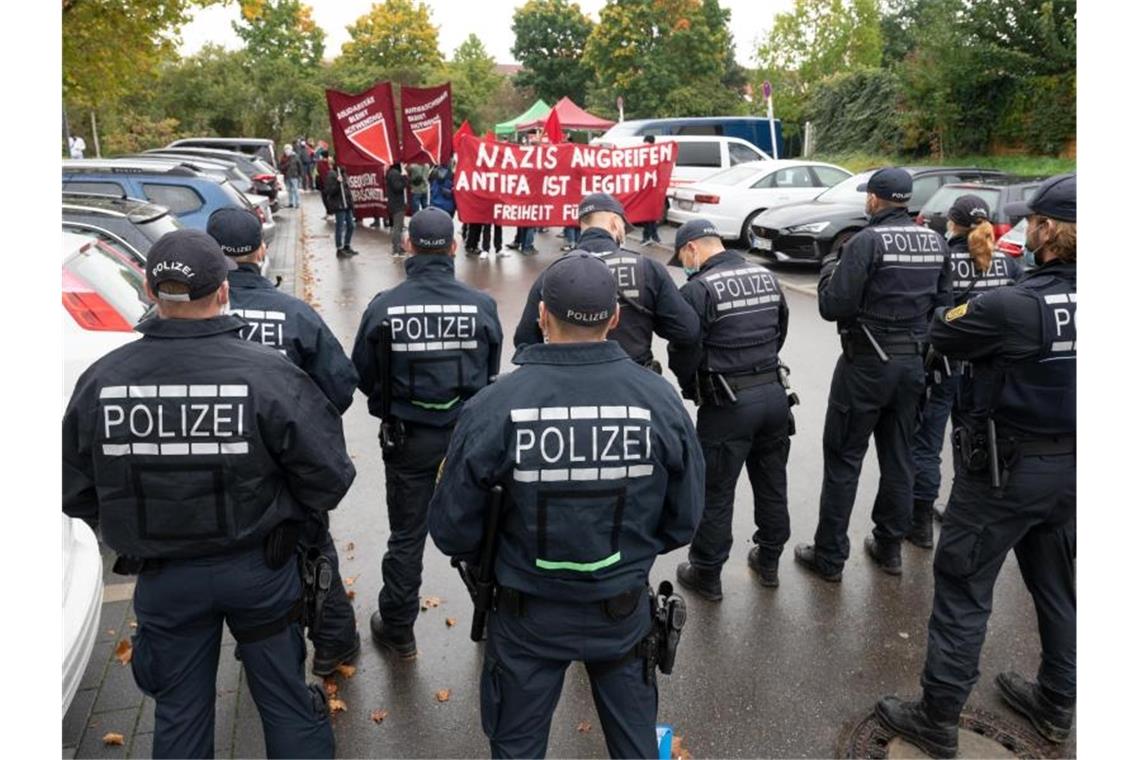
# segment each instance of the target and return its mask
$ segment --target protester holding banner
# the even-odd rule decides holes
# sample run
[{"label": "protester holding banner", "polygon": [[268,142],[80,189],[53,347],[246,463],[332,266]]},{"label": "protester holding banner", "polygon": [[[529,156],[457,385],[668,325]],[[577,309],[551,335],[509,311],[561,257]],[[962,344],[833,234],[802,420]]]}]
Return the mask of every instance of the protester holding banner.
[{"label": "protester holding banner", "polygon": [[351,248],[350,244],[355,225],[353,195],[347,184],[347,177],[341,166],[335,164],[334,158],[329,157],[328,161],[333,168],[325,175],[324,182],[323,196],[327,208],[331,210],[335,217],[335,240],[338,257],[355,256],[358,252]]}]

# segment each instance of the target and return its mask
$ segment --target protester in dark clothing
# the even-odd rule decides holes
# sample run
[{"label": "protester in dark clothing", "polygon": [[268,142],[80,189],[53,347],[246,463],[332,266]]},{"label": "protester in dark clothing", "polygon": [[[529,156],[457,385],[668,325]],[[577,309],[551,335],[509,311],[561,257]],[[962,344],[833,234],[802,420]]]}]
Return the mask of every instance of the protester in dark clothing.
[{"label": "protester in dark clothing", "polygon": [[395,162],[388,170],[385,177],[389,217],[391,221],[391,231],[392,255],[399,257],[404,255],[402,240],[404,229],[404,220],[407,208],[407,194],[408,180],[399,162]]},{"label": "protester in dark clothing", "polygon": [[358,252],[351,248],[350,244],[355,224],[352,196],[342,169],[336,165],[334,160],[331,156],[328,160],[331,168],[325,177],[323,195],[326,205],[332,212],[336,218],[335,239],[338,257],[357,255]]}]

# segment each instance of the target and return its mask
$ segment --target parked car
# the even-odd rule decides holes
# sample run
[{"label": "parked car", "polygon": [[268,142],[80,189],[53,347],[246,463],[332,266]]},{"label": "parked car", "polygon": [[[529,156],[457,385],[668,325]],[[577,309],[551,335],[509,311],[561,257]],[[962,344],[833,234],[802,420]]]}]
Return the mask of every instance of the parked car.
[{"label": "parked car", "polygon": [[698,217],[713,222],[724,239],[748,239],[752,221],[762,212],[771,207],[814,198],[824,189],[832,186],[852,176],[847,170],[830,164],[799,160],[771,160],[742,163],[717,173],[700,182],[669,190],[667,196],[669,200],[668,221],[681,224]]},{"label": "parked car", "polygon": [[[793,260],[818,262],[830,252],[838,250],[843,243],[867,224],[864,214],[866,193],[857,190],[876,170],[869,170],[853,176],[822,192],[814,200],[772,208],[758,215],[751,225],[751,249],[783,261]],[[1008,176],[1002,172],[971,167],[904,167],[913,177],[912,197],[907,210],[913,216],[917,215],[923,204],[945,183],[971,181]]]},{"label": "parked car", "polygon": [[[90,236],[64,232],[62,236],[62,286],[64,366],[63,401],[67,403],[81,374],[90,364],[110,351],[140,337],[133,328],[151,308],[145,294],[143,273],[124,258],[119,251]],[[98,634],[103,592],[102,563],[95,535],[83,521],[62,516],[63,558],[63,604],[62,709],[65,714],[83,677]]]},{"label": "parked car", "polygon": [[270,201],[271,210],[275,213],[278,209],[277,195],[278,191],[276,169],[271,165],[258,157],[236,151],[217,149],[216,148],[180,147],[154,149],[146,151],[142,155],[153,155],[197,157],[216,160],[233,162],[252,182],[252,192],[266,196]]},{"label": "parked car", "polygon": [[140,266],[145,265],[145,257],[152,244],[165,234],[181,227],[181,223],[164,207],[141,200],[110,196],[64,192],[62,196],[62,222],[64,230],[94,237],[110,245],[135,252]]},{"label": "parked car", "polygon": [[260,158],[273,167],[276,172],[278,168],[276,159],[277,155],[274,141],[269,139],[253,138],[194,137],[176,140],[167,145],[168,148],[181,147],[191,147],[210,148],[235,151],[251,155]]},{"label": "parked car", "polygon": [[[747,141],[766,155],[773,155],[769,119],[750,116],[719,116],[631,120],[620,122],[609,129],[597,142],[615,142],[620,139],[649,135],[664,136],[722,136],[738,138]],[[781,120],[775,119],[775,126],[778,154],[783,156],[784,148]]]},{"label": "parked car", "polygon": [[202,172],[190,166],[151,160],[104,160],[84,159],[63,161],[62,179],[64,191],[114,195],[125,198],[145,199],[165,207],[186,227],[204,230],[209,216],[215,210],[223,207],[252,208],[248,200],[226,180]]},{"label": "parked car", "polygon": [[923,206],[916,220],[941,234],[946,232],[947,213],[955,201],[963,195],[971,194],[982,198],[989,207],[995,238],[999,238],[1008,232],[1020,218],[1012,218],[1005,213],[1004,206],[1008,203],[1025,200],[1034,193],[1043,180],[1010,177],[988,180],[982,183],[970,182],[944,184]]},{"label": "parked car", "polygon": [[[658,145],[668,141],[677,143],[677,158],[670,181],[670,189],[705,180],[723,170],[739,164],[765,160],[770,160],[770,156],[743,139],[732,137],[700,136],[669,136],[658,139]],[[597,143],[625,147],[644,144],[641,137],[620,137],[613,141]]]}]

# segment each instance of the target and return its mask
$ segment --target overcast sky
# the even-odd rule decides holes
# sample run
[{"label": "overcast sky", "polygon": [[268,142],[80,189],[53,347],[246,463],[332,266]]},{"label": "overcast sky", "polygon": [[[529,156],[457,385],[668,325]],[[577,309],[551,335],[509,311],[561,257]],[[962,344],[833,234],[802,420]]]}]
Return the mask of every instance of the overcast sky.
[{"label": "overcast sky", "polygon": [[[522,4],[522,0],[427,0],[433,23],[439,27],[440,46],[446,58],[450,58],[456,48],[472,31],[478,36],[498,63],[516,63],[510,52],[513,41],[510,26],[514,8]],[[736,58],[743,66],[753,66],[752,54],[759,38],[770,28],[775,14],[792,9],[795,0],[721,0],[721,6],[732,10],[731,28],[736,42]],[[183,28],[182,55],[192,54],[210,41],[232,49],[240,48],[240,43],[229,23],[239,18],[239,8],[235,4],[199,10],[190,24]],[[314,20],[326,31],[326,57],[335,57],[348,39],[346,27],[369,10],[372,0],[306,0],[313,9]],[[582,9],[596,21],[604,0],[576,0]]]}]

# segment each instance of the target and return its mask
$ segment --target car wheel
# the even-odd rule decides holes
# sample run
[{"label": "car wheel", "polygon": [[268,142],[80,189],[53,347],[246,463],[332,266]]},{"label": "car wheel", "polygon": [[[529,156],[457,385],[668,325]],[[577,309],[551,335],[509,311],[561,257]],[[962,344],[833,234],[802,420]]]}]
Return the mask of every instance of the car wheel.
[{"label": "car wheel", "polygon": [[840,249],[846,241],[850,239],[855,233],[849,230],[840,233],[834,238],[829,249],[829,253],[833,255],[837,255]]},{"label": "car wheel", "polygon": [[748,215],[744,221],[741,230],[741,241],[746,244],[750,250],[755,247],[753,243],[752,224],[756,217],[766,209],[757,209]]}]

